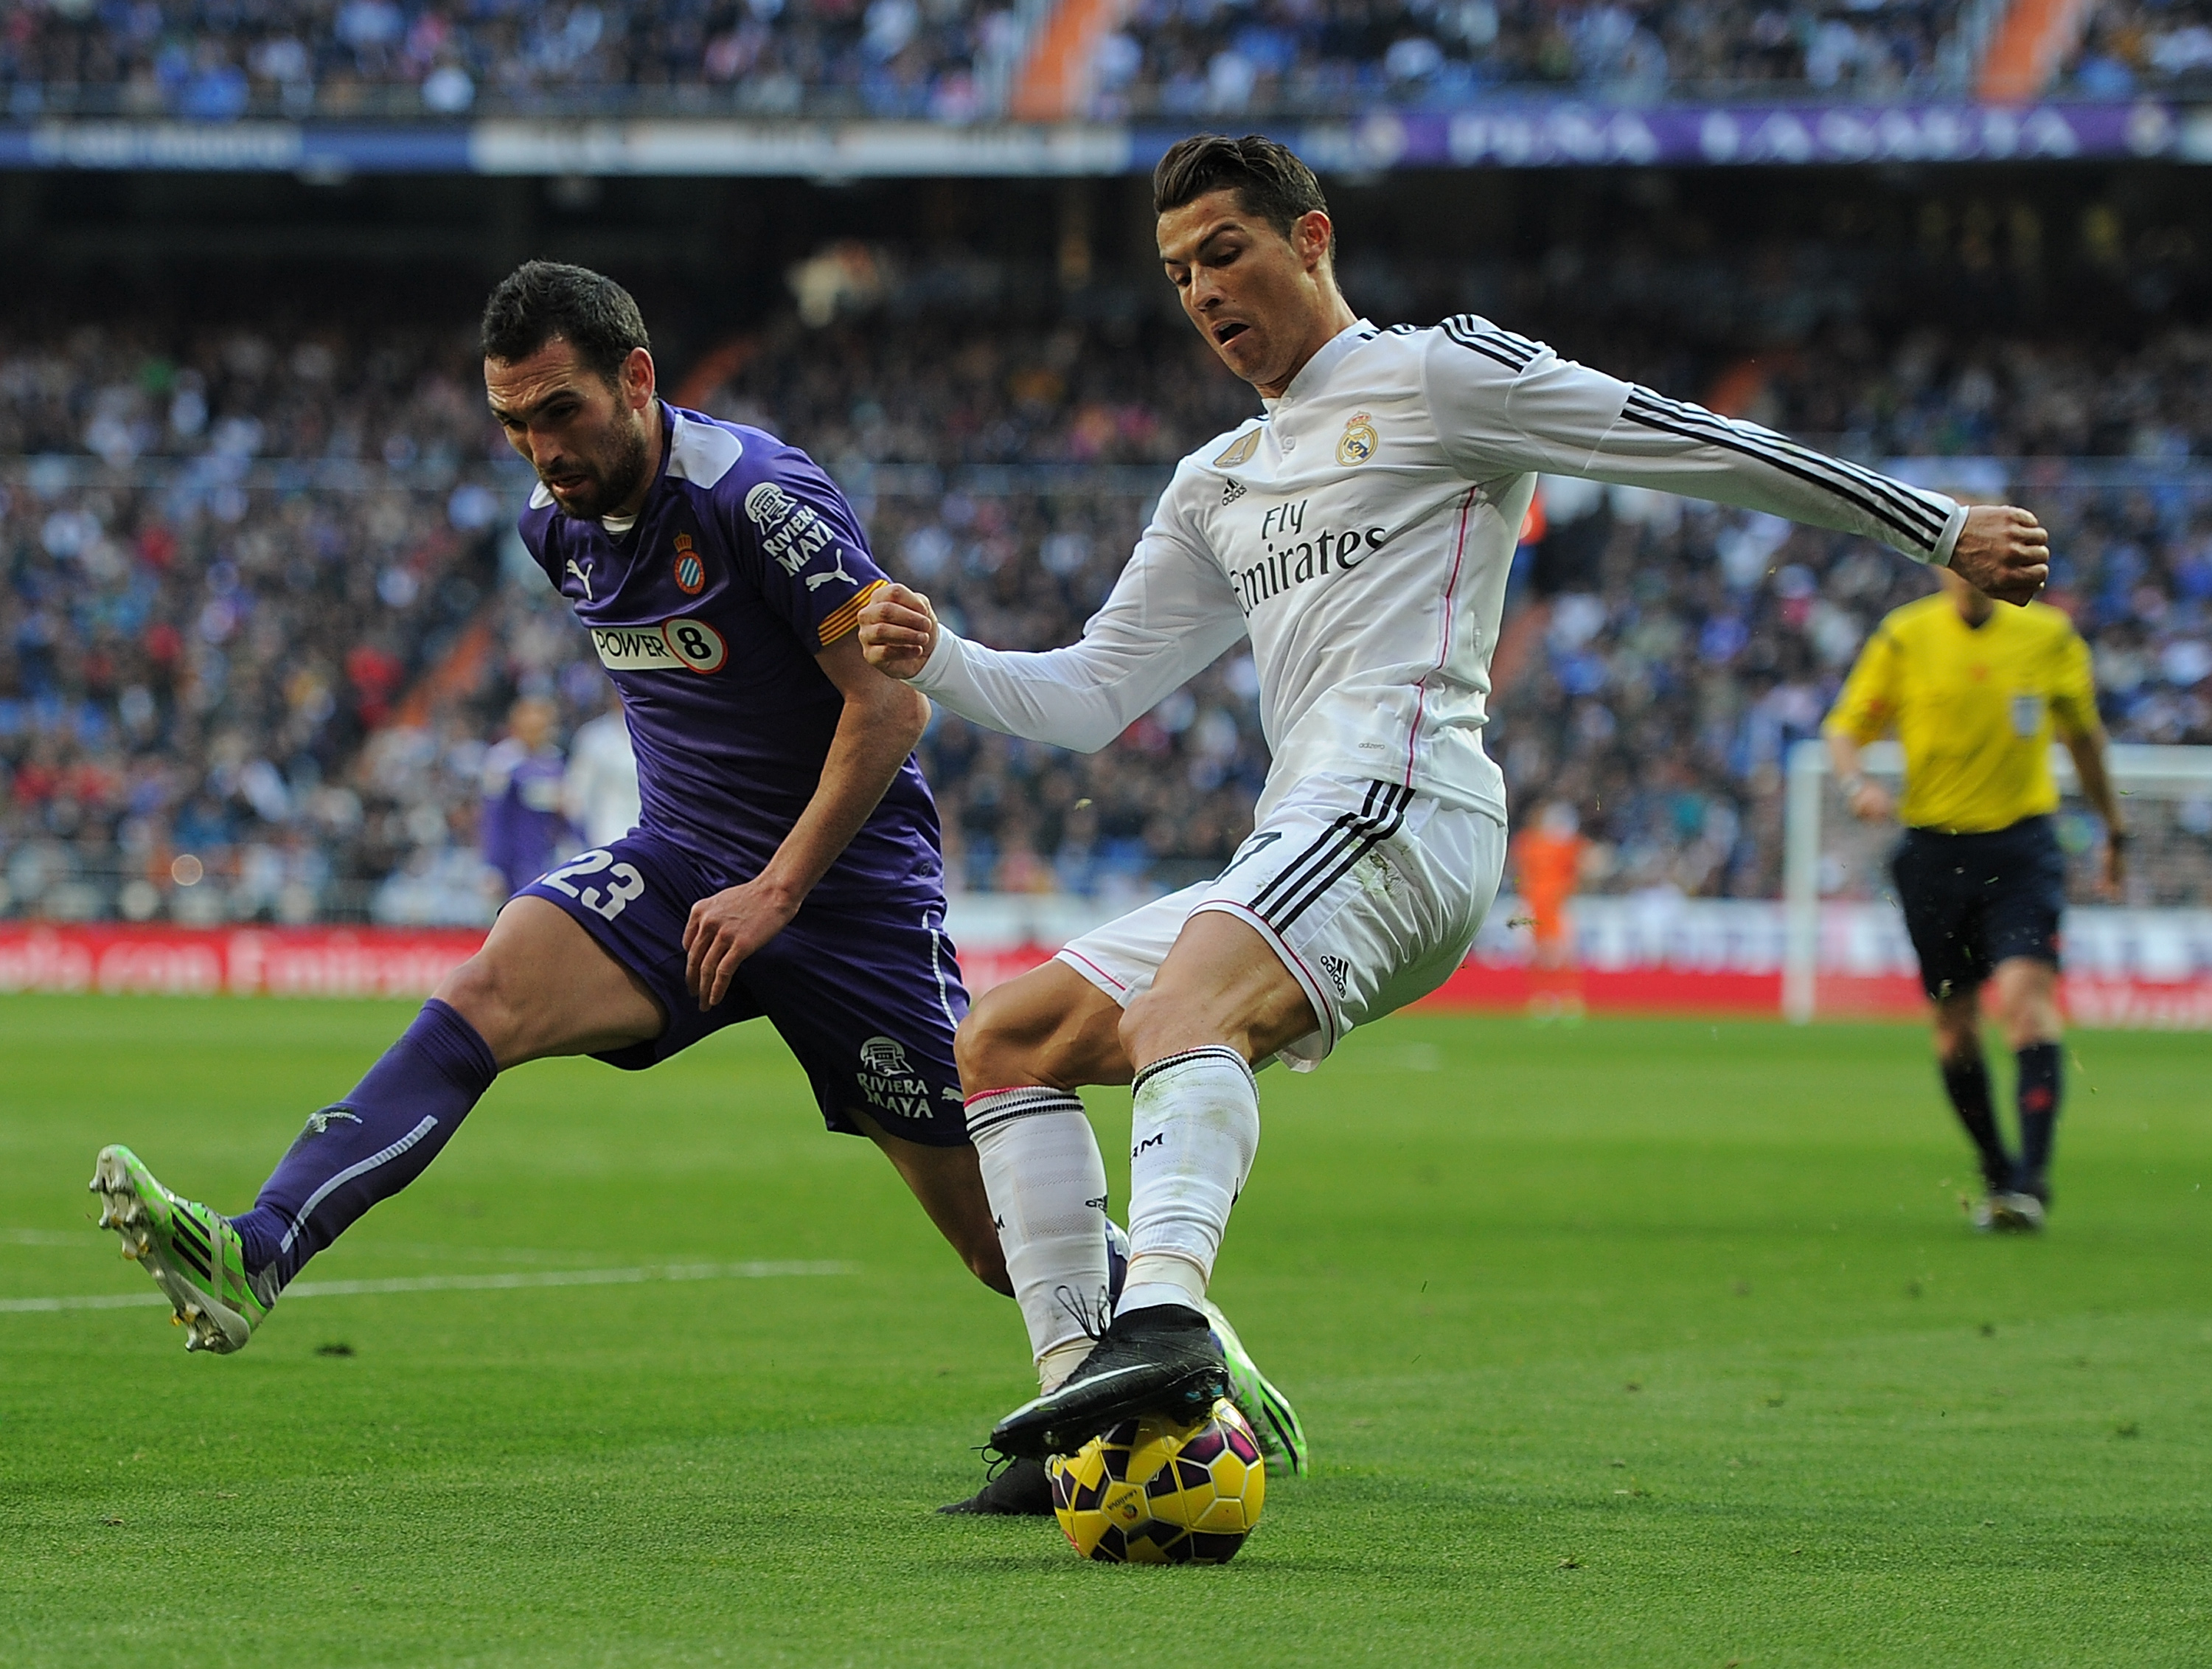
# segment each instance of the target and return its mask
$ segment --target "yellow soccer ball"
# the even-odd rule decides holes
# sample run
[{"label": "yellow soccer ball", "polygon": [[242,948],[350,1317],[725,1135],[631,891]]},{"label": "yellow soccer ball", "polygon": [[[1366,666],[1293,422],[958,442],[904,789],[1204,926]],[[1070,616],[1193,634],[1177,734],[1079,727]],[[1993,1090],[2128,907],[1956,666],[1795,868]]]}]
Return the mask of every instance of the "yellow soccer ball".
[{"label": "yellow soccer ball", "polygon": [[1224,1398],[1199,1422],[1177,1423],[1155,1416],[1122,1422],[1069,1456],[1048,1461],[1057,1520],[1072,1546],[1085,1557],[1108,1562],[1220,1564],[1232,1558],[1261,1518],[1265,1496],[1265,1470],[1259,1447],[1244,1417]]}]

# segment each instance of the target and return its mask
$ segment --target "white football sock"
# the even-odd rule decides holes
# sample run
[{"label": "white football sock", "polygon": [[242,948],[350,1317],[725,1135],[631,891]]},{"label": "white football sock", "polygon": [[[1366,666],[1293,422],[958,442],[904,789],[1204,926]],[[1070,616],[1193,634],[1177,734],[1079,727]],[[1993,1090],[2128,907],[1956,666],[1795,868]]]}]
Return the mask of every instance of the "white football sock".
[{"label": "white football sock", "polygon": [[1070,1093],[1041,1087],[1019,1087],[981,1093],[967,1102],[968,1127],[1043,1389],[1053,1389],[1092,1348],[1085,1324],[1101,1330],[1106,1319],[1109,1279],[1105,1234],[1108,1187],[1101,1153],[1079,1099]]},{"label": "white football sock", "polygon": [[1115,1314],[1168,1304],[1200,1307],[1234,1203],[1255,1157],[1261,1128],[1255,1083],[1252,1070],[1236,1050],[1212,1045],[1167,1057],[1136,1075],[1133,1122],[1130,1267]]}]

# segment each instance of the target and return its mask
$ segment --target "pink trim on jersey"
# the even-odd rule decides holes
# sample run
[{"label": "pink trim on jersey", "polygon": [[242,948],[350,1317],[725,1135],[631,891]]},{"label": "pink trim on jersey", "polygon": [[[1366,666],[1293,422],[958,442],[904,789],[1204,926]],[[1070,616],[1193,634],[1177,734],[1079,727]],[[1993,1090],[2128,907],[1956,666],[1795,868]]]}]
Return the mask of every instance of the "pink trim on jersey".
[{"label": "pink trim on jersey", "polygon": [[1193,907],[1192,916],[1208,911],[1229,914],[1258,931],[1306,990],[1305,993],[1316,1010],[1323,1029],[1328,1052],[1340,1038],[1335,1013],[1328,999],[1326,988],[1276,929],[1247,906],[1227,899],[1206,899]]},{"label": "pink trim on jersey", "polygon": [[1443,593],[1443,620],[1437,664],[1417,683],[1417,712],[1409,734],[1407,757],[1402,787],[1413,789],[1420,722],[1425,714],[1427,679],[1448,664],[1455,589],[1462,567],[1471,507],[1479,488],[1471,486],[1462,501],[1453,566]]}]

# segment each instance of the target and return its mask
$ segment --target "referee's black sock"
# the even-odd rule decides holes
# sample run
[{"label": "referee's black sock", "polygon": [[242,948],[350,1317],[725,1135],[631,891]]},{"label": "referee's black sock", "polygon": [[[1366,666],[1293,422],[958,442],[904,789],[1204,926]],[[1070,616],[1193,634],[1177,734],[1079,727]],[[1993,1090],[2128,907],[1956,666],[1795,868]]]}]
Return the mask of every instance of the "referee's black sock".
[{"label": "referee's black sock", "polygon": [[2048,1042],[2031,1045],[2017,1052],[2018,1075],[2017,1097],[2022,1149],[2018,1185],[2042,1198],[2047,1190],[2046,1176],[2053,1144],[2061,1096],[2061,1051],[2058,1043]]},{"label": "referee's black sock", "polygon": [[1943,1059],[1939,1063],[1944,1086],[1960,1120],[1976,1147],[1984,1182],[1990,1191],[2002,1191],[2011,1186],[2013,1166],[2002,1140],[1992,1108],[1990,1082],[1985,1064],[1978,1050],[1961,1059]]}]

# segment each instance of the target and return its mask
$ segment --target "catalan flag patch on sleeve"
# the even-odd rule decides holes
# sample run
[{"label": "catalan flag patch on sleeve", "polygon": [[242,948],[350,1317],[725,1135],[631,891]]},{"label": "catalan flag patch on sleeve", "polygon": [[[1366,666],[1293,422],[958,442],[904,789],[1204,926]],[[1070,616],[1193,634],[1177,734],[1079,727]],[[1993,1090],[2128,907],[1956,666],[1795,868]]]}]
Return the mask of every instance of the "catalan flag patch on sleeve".
[{"label": "catalan flag patch on sleeve", "polygon": [[822,647],[826,648],[856,628],[859,614],[871,598],[888,582],[878,578],[863,588],[820,623],[819,641]]}]

